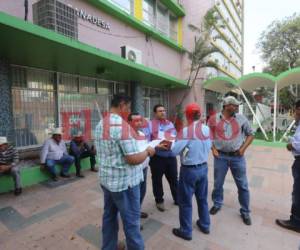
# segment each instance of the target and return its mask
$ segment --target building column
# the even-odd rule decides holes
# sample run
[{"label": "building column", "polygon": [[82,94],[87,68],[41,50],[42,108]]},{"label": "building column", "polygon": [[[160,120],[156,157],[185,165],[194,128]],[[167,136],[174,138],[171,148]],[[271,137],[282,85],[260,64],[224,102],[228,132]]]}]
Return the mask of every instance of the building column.
[{"label": "building column", "polygon": [[14,142],[14,129],[13,131],[14,126],[13,122],[12,103],[12,94],[11,87],[10,68],[9,63],[4,59],[0,58],[0,91],[1,95],[0,102],[0,136],[6,136],[10,142]]},{"label": "building column", "polygon": [[131,82],[131,93],[132,101],[131,108],[132,112],[137,112],[143,116],[146,114],[144,114],[143,103],[143,88],[140,83],[136,82]]}]

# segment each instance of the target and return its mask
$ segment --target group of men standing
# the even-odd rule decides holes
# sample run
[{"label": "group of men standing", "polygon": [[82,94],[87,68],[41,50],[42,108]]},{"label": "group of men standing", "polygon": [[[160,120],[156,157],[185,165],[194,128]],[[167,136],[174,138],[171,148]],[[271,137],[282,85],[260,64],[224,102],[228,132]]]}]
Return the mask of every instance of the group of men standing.
[{"label": "group of men standing", "polygon": [[[200,107],[194,103],[187,106],[185,112],[188,124],[177,136],[174,125],[166,119],[166,111],[164,105],[155,105],[154,110],[154,119],[144,126],[135,120],[143,118],[137,113],[130,114],[130,97],[119,95],[112,99],[110,113],[99,122],[95,133],[97,153],[99,160],[99,167],[100,184],[104,193],[104,208],[102,229],[102,249],[116,249],[118,242],[118,213],[120,213],[126,238],[127,249],[145,249],[141,233],[140,217],[144,218],[148,215],[141,212],[141,204],[145,194],[146,170],[149,156],[153,191],[157,209],[161,212],[165,211],[162,179],[164,174],[169,184],[174,204],[179,206],[179,216],[180,228],[173,228],[173,235],[188,240],[192,240],[192,196],[195,195],[198,207],[198,219],[196,223],[200,230],[207,235],[210,231],[210,218],[207,200],[208,184],[207,176],[208,170],[207,162],[209,153],[211,149],[214,156],[214,188],[212,196],[214,204],[210,210],[210,214],[215,214],[220,210],[223,203],[223,185],[228,169],[230,169],[236,183],[241,207],[240,211],[243,222],[247,225],[251,225],[249,202],[249,194],[244,153],[253,140],[253,131],[248,121],[244,116],[236,113],[239,103],[233,96],[225,98],[222,111],[210,119],[208,126],[200,122],[201,112]],[[179,180],[178,179],[176,155],[180,155],[181,166]],[[163,137],[167,139],[161,140],[159,144],[147,144],[147,141],[157,140]],[[139,146],[139,140],[143,140],[143,146]]]}]

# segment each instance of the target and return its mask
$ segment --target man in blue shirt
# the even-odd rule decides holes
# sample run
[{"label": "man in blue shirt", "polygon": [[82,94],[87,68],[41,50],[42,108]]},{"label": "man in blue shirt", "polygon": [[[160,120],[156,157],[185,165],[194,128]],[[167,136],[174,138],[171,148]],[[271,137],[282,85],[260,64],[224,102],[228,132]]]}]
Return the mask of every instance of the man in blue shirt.
[{"label": "man in blue shirt", "polygon": [[186,108],[186,117],[188,122],[188,126],[184,128],[182,133],[172,147],[172,152],[176,155],[180,154],[181,164],[180,174],[178,188],[178,198],[179,210],[180,228],[174,228],[172,233],[176,236],[188,240],[192,240],[192,197],[194,193],[195,195],[198,207],[198,214],[199,218],[196,223],[199,229],[205,234],[209,234],[210,219],[209,215],[207,199],[208,187],[208,178],[207,180],[208,169],[207,162],[212,143],[210,139],[208,126],[201,123],[200,118],[201,114],[199,105],[195,103],[191,103]]},{"label": "man in blue shirt", "polygon": [[[149,163],[151,171],[152,176],[152,180],[153,192],[155,199],[157,209],[162,212],[165,211],[163,195],[163,186],[162,181],[163,175],[165,175],[169,183],[173,199],[176,206],[177,204],[177,186],[178,182],[177,161],[175,156],[171,150],[166,150],[156,149],[156,154],[151,158]],[[176,134],[175,128],[172,122],[168,121],[166,118],[166,111],[163,105],[159,104],[154,106],[153,110],[155,118],[149,122],[149,128],[151,140],[154,140],[160,138],[175,138]]]},{"label": "man in blue shirt", "polygon": [[300,232],[300,123],[299,125],[300,117],[300,100],[296,101],[295,119],[297,127],[296,131],[293,137],[291,137],[290,141],[287,145],[287,150],[292,152],[295,159],[292,168],[292,173],[294,181],[292,195],[292,205],[290,219],[288,220],[284,220],[276,219],[276,223],[280,226],[284,228],[298,232]]}]

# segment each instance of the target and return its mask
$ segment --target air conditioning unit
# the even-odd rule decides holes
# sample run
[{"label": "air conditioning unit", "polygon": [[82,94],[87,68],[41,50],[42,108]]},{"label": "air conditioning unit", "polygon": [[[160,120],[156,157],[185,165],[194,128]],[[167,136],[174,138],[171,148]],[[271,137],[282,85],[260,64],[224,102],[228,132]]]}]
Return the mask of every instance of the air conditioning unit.
[{"label": "air conditioning unit", "polygon": [[122,46],[121,49],[121,55],[124,59],[125,58],[130,61],[137,63],[142,63],[142,53],[141,51],[136,49],[129,46]]}]

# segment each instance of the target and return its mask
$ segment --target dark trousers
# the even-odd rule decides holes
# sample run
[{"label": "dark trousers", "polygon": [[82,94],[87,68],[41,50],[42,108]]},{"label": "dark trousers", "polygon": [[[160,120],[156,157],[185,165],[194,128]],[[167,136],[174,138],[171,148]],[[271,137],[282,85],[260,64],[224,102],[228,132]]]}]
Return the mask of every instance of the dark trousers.
[{"label": "dark trousers", "polygon": [[292,173],[294,181],[293,185],[292,198],[291,218],[291,220],[295,222],[296,224],[300,226],[300,158],[296,158],[293,164],[292,169]]},{"label": "dark trousers", "polygon": [[151,157],[149,164],[151,169],[152,179],[153,192],[155,199],[156,203],[161,203],[164,201],[163,196],[164,194],[162,180],[164,174],[169,184],[174,202],[177,204],[177,193],[178,179],[177,162],[176,157],[162,157],[158,156],[154,155],[156,156]]},{"label": "dark trousers", "polygon": [[90,151],[85,151],[80,154],[71,154],[74,156],[75,160],[76,174],[80,174],[81,169],[81,165],[80,163],[81,159],[85,158],[90,157],[90,163],[91,169],[94,169],[95,167],[96,162],[95,155],[95,154]]},{"label": "dark trousers", "polygon": [[147,175],[148,167],[147,167],[143,169],[143,175],[144,181],[140,183],[140,204],[142,205],[146,192],[147,182]]}]

